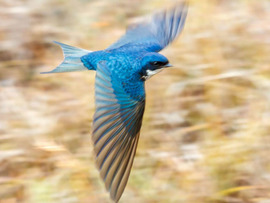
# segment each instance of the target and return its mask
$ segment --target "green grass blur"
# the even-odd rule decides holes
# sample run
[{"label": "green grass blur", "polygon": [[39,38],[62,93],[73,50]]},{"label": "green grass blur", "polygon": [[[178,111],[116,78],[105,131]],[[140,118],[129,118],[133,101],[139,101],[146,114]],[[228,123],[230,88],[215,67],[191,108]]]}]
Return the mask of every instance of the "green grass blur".
[{"label": "green grass blur", "polygon": [[[211,0],[207,1],[191,0],[187,22],[183,33],[174,43],[163,51],[174,67],[166,70],[146,82],[147,104],[137,153],[129,181],[120,202],[141,203],[270,203],[270,24],[270,0]],[[127,25],[139,17],[173,5],[178,1],[154,0],[73,0],[69,1],[57,0],[0,0],[0,7],[0,203],[15,203],[19,202],[32,203],[88,203],[111,202],[95,167],[91,137],[91,126],[94,109],[94,72],[89,72],[40,75],[39,72],[51,70],[61,62],[62,56],[60,48],[51,42],[54,40],[91,50],[104,49],[123,34]]]}]

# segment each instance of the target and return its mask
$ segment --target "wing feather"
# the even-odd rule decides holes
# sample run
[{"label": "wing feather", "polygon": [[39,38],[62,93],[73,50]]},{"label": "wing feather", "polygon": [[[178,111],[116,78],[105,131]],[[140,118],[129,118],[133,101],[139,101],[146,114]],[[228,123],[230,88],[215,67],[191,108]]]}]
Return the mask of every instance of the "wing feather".
[{"label": "wing feather", "polygon": [[185,3],[180,4],[169,10],[164,11],[154,14],[151,19],[144,18],[141,22],[134,25],[129,28],[124,36],[123,36],[116,42],[107,48],[107,50],[115,49],[120,47],[126,44],[141,44],[146,50],[151,51],[155,51],[157,52],[161,50],[171,43],[181,32],[183,30],[186,19],[188,8],[187,2],[183,2]]},{"label": "wing feather", "polygon": [[118,78],[114,78],[106,62],[103,62],[98,65],[95,84],[96,110],[94,117],[93,134],[92,139],[94,143],[94,149],[96,157],[96,162],[97,166],[100,171],[100,174],[105,183],[106,188],[110,193],[111,198],[117,202],[121,196],[127,183],[134,158],[139,137],[139,133],[141,126],[145,103],[144,99],[139,101],[132,98],[124,89]]}]

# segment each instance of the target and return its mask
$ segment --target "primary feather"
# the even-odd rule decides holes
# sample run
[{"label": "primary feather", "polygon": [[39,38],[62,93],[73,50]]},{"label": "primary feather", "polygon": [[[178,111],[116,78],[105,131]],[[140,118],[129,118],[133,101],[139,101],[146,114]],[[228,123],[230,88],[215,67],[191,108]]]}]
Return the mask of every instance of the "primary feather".
[{"label": "primary feather", "polygon": [[[139,133],[141,126],[145,103],[144,99],[140,100],[135,100],[124,90],[122,82],[117,76],[112,74],[107,62],[102,62],[98,64],[95,84],[96,106],[96,112],[94,116],[93,140],[95,148],[96,160],[97,165],[100,171],[101,176],[105,183],[106,189],[110,191],[111,198],[116,201],[118,201],[124,189],[128,179],[133,161],[136,150],[137,143],[139,138]],[[141,83],[142,87],[145,84]]]},{"label": "primary feather", "polygon": [[188,9],[187,3],[183,3],[170,10],[159,12],[154,15],[149,19],[143,19],[143,21],[130,27],[127,31],[125,35],[123,36],[116,42],[107,48],[107,50],[115,49],[127,44],[142,44],[146,49],[150,51],[154,51],[158,52],[164,48],[169,44],[180,34],[183,29],[185,22],[187,14],[187,7]]}]

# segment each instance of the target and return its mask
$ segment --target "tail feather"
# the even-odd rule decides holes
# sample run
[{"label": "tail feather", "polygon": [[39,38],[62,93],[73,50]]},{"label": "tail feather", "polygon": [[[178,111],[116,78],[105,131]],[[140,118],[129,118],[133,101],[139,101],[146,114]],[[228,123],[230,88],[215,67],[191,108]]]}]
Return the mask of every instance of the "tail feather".
[{"label": "tail feather", "polygon": [[55,41],[53,42],[61,46],[64,55],[64,59],[62,63],[61,64],[51,71],[47,72],[41,72],[41,74],[54,73],[67,72],[80,71],[89,70],[83,64],[80,58],[85,55],[91,52],[91,51],[86,50],[74,47],[58,42]]}]

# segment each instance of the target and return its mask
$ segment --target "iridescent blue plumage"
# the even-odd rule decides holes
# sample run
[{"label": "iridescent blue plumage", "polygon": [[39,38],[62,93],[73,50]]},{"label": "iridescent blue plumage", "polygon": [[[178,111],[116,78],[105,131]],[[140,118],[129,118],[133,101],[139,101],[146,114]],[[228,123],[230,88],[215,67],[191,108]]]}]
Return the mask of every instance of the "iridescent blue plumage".
[{"label": "iridescent blue plumage", "polygon": [[105,183],[106,188],[110,193],[112,199],[117,202],[121,196],[127,183],[135,154],[140,132],[145,105],[145,91],[144,86],[146,80],[164,68],[170,66],[166,57],[157,53],[173,41],[183,29],[187,13],[187,4],[181,4],[170,10],[157,13],[149,20],[145,20],[137,24],[130,27],[125,35],[116,42],[104,50],[92,52],[67,45],[57,42],[63,50],[65,57],[64,61],[55,69],[45,73],[65,72],[87,70],[96,70],[95,93],[96,112],[94,116],[93,127],[93,135],[94,149],[96,157],[96,162],[102,178]]}]

